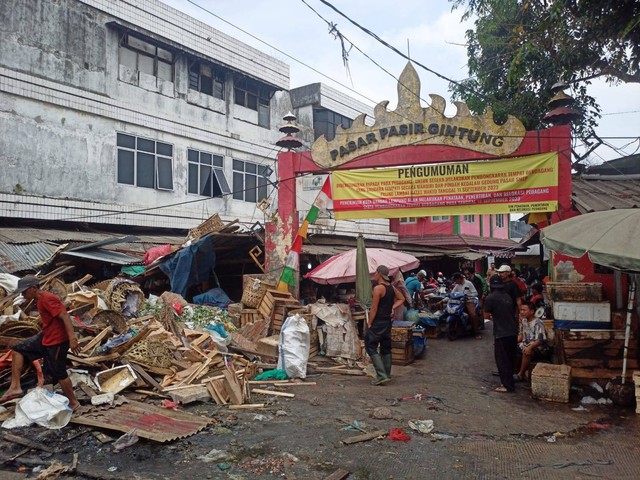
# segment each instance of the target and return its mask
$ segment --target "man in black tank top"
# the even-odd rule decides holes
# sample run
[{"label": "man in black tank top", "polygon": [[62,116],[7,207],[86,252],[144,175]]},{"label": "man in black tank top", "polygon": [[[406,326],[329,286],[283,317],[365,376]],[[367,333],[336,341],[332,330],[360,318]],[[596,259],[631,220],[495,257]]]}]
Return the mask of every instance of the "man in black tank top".
[{"label": "man in black tank top", "polygon": [[[368,327],[365,337],[365,349],[371,359],[377,375],[371,384],[382,385],[391,381],[391,367],[392,363],[391,344],[392,317],[396,308],[403,304],[405,300],[402,294],[390,284],[389,269],[383,265],[379,265],[374,276],[377,283],[373,290],[372,306],[369,313]],[[380,352],[377,351],[380,346]]]}]

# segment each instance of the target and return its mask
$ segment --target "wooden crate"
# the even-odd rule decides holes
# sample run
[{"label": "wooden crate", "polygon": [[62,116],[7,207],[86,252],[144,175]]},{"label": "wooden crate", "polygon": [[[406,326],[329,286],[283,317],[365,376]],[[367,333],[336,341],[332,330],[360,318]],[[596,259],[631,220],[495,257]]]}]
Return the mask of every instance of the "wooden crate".
[{"label": "wooden crate", "polygon": [[412,331],[412,327],[392,327],[391,336],[392,342],[401,342],[408,343],[412,341],[412,337],[413,333]]},{"label": "wooden crate", "polygon": [[571,368],[567,365],[558,365],[542,363],[538,363],[533,370],[531,377],[531,394],[535,398],[557,402],[565,403],[569,402],[571,380]]},{"label": "wooden crate", "polygon": [[245,325],[252,324],[259,320],[263,318],[261,313],[256,309],[244,309],[240,311],[240,327],[244,327]]},{"label": "wooden crate", "polygon": [[[621,376],[622,372],[625,330],[573,330],[555,329],[555,347],[559,362],[572,367],[572,380],[574,384],[589,384],[594,381],[600,380],[604,381]],[[633,370],[638,369],[640,364],[639,359],[638,336],[632,330],[629,345],[626,376],[630,381]]]},{"label": "wooden crate", "polygon": [[408,343],[400,342],[396,342],[392,343],[392,365],[408,365],[414,361],[414,345],[412,340]]},{"label": "wooden crate", "polygon": [[295,299],[292,295],[286,292],[282,292],[275,290],[267,290],[258,309],[263,316],[270,321],[271,327],[271,332],[275,333],[280,331],[282,324],[286,318],[287,309],[300,308],[299,301]]}]

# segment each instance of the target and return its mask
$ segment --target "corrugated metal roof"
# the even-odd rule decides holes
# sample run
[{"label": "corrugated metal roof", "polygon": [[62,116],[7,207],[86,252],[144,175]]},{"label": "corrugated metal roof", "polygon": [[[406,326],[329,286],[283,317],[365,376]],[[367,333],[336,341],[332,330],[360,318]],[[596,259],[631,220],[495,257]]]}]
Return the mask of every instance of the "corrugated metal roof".
[{"label": "corrugated metal roof", "polygon": [[482,250],[525,249],[518,243],[509,239],[473,236],[474,235],[454,234],[452,235],[435,235],[413,236],[403,237],[403,241],[410,243],[422,244],[434,247],[443,247],[453,249],[469,248]]},{"label": "corrugated metal roof", "polygon": [[62,254],[72,256],[90,259],[121,265],[129,265],[143,262],[143,256],[137,257],[116,251],[97,248],[94,249],[90,249],[75,251],[63,251]]},{"label": "corrugated metal roof", "polygon": [[[6,228],[0,228],[0,242],[16,244],[22,244],[48,241],[58,243],[76,242],[89,243],[102,241],[110,239],[114,237],[122,236],[122,234],[112,233],[102,233],[73,231],[54,229],[16,228]],[[134,243],[167,244],[182,244],[186,236],[168,235],[135,235],[138,239]]]},{"label": "corrugated metal roof", "polygon": [[35,242],[35,243],[15,245],[4,243],[0,243],[0,273],[13,273],[32,269],[34,265],[48,259],[55,251],[57,247],[43,242]]},{"label": "corrugated metal roof", "polygon": [[145,403],[129,400],[127,404],[112,408],[83,407],[72,417],[71,422],[77,424],[101,428],[123,432],[127,432],[135,427],[139,437],[159,442],[171,441],[190,436],[200,431],[210,424],[210,419],[180,411],[169,410]]},{"label": "corrugated metal roof", "polygon": [[629,178],[621,175],[614,179],[610,177],[606,179],[602,179],[575,177],[572,181],[572,200],[575,207],[581,214],[585,213],[617,209],[640,208],[640,181],[636,178]]}]

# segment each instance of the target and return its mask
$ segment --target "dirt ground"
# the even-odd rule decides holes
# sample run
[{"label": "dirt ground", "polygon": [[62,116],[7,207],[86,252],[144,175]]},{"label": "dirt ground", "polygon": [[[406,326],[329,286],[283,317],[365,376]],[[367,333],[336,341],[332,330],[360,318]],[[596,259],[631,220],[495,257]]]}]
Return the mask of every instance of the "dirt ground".
[{"label": "dirt ground", "polygon": [[[150,479],[192,478],[197,479],[325,479],[340,468],[351,473],[345,477],[352,480],[413,478],[468,479],[572,479],[595,478],[636,479],[640,477],[639,419],[634,410],[610,406],[588,405],[578,411],[581,397],[594,392],[573,390],[569,405],[532,399],[527,385],[519,384],[515,393],[503,394],[492,391],[497,385],[490,323],[481,340],[466,338],[451,342],[445,339],[428,339],[426,354],[411,365],[393,368],[394,381],[387,386],[373,387],[368,377],[327,374],[307,377],[318,385],[291,389],[296,398],[254,395],[254,401],[269,403],[265,409],[232,411],[207,402],[188,405],[184,410],[213,419],[210,427],[183,440],[161,444],[144,439],[116,454],[111,443],[100,443],[94,429],[70,425],[58,432],[35,427],[9,431],[53,448],[54,454],[32,451],[0,467],[0,479],[33,478],[54,459],[70,465],[74,453],[78,454],[78,470],[59,478]],[[366,431],[400,429],[411,438],[404,442],[385,438],[347,445],[340,441],[363,433],[354,428],[353,424]],[[434,428],[429,435],[410,429],[409,420],[433,420]],[[1,459],[9,458],[25,447],[2,441]],[[371,417],[384,406],[390,418],[378,419]],[[115,439],[121,434],[104,430]]]}]

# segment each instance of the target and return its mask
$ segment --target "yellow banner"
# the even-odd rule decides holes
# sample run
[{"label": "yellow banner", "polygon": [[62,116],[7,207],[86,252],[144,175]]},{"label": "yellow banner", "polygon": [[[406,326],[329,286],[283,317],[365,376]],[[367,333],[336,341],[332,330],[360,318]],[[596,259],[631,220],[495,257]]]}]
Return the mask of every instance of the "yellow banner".
[{"label": "yellow banner", "polygon": [[508,159],[467,162],[454,162],[390,168],[336,171],[332,175],[334,213],[336,220],[368,218],[396,218],[421,216],[545,212],[557,210],[558,196],[558,155],[556,152]]}]

